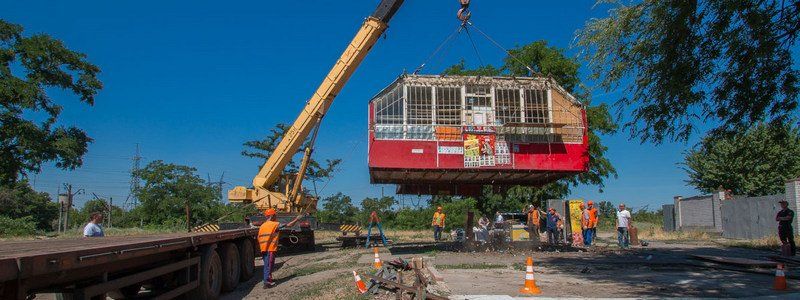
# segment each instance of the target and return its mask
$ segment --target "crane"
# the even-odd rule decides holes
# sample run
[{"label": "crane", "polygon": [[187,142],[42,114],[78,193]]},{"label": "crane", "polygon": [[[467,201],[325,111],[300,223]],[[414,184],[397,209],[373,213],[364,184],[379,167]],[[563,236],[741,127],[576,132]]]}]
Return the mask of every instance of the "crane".
[{"label": "crane", "polygon": [[[279,143],[253,179],[252,188],[238,186],[228,191],[228,201],[236,203],[252,203],[260,210],[273,207],[280,213],[288,214],[315,211],[317,199],[302,193],[302,183],[313,149],[313,145],[320,123],[334,100],[357,68],[388,27],[389,22],[403,4],[404,0],[381,0],[377,8],[365,21],[347,47],[303,108],[292,125],[286,131]],[[302,145],[310,136],[311,138],[303,154],[303,158],[297,174],[282,174],[283,170],[291,161]],[[469,0],[459,0],[461,7],[457,15],[464,23],[469,17]],[[284,175],[284,184],[280,186],[281,175]]]}]

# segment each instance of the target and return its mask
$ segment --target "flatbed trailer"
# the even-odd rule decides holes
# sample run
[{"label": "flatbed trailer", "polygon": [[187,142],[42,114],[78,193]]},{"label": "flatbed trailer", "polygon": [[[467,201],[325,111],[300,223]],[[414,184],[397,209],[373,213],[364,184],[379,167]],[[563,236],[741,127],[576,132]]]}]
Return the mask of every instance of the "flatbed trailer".
[{"label": "flatbed trailer", "polygon": [[249,280],[254,274],[254,256],[259,251],[256,239],[258,228],[243,228],[212,232],[182,233],[154,235],[64,239],[49,239],[30,241],[0,241],[0,299],[25,299],[37,293],[55,293],[64,299],[105,299],[106,295],[116,298],[170,299],[183,295],[190,299],[215,299],[223,292],[233,290],[239,282]]}]

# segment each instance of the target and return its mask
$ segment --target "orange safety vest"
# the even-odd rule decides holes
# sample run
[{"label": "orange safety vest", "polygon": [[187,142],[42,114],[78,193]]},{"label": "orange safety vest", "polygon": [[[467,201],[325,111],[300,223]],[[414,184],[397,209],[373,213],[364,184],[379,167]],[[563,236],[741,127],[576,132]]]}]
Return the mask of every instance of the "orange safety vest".
[{"label": "orange safety vest", "polygon": [[443,213],[435,212],[433,216],[432,226],[433,225],[441,227],[444,227],[445,221],[445,216],[447,216]]},{"label": "orange safety vest", "polygon": [[594,207],[590,209],[588,209],[589,215],[588,228],[596,228],[598,224],[598,209]]},{"label": "orange safety vest", "polygon": [[279,226],[279,222],[271,221],[266,221],[260,226],[258,234],[258,240],[260,247],[261,253],[270,252],[276,252],[278,247],[279,233],[281,233],[277,230]]},{"label": "orange safety vest", "polygon": [[535,210],[531,210],[528,214],[528,225],[530,226],[532,225],[539,226],[539,222],[540,218],[539,215],[539,211],[534,209]]}]

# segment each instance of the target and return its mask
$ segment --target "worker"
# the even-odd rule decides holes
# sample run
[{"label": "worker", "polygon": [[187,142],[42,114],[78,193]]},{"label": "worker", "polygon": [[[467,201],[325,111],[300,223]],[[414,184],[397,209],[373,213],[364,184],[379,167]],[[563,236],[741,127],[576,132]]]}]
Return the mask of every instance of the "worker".
[{"label": "worker", "polygon": [[476,241],[483,243],[486,243],[488,240],[488,230],[490,224],[490,220],[484,215],[479,219],[478,223],[478,227],[473,228],[474,234],[475,232],[475,237]]},{"label": "worker", "polygon": [[445,225],[445,221],[446,215],[441,211],[443,210],[441,206],[438,206],[436,212],[433,214],[432,225],[434,229],[434,240],[438,242],[441,238],[441,233]]},{"label": "worker", "polygon": [[495,218],[495,222],[494,227],[497,229],[501,229],[505,226],[503,226],[504,222],[504,218],[500,212],[498,211],[496,211]]},{"label": "worker", "polygon": [[[789,256],[796,256],[796,245],[794,239],[793,229],[792,224],[794,217],[794,211],[788,208],[788,203],[786,200],[782,200],[778,202],[780,203],[781,209],[776,216],[776,220],[778,223],[778,234],[782,245],[788,245],[789,249]],[[782,246],[782,256],[785,252]]]},{"label": "worker", "polygon": [[103,221],[103,214],[99,212],[95,212],[90,215],[90,221],[85,225],[83,233],[84,237],[104,237],[104,233],[103,229],[101,225]]},{"label": "worker", "polygon": [[630,237],[629,236],[629,229],[632,224],[632,220],[630,212],[626,208],[625,203],[619,205],[619,209],[617,213],[616,212],[617,219],[616,223],[618,239],[618,243],[621,249],[627,249],[629,246]]},{"label": "worker", "polygon": [[264,264],[264,276],[263,289],[271,288],[275,284],[272,278],[275,256],[278,249],[279,238],[280,230],[286,227],[291,227],[302,217],[307,216],[307,214],[298,214],[291,222],[284,224],[280,224],[277,220],[275,209],[271,208],[264,211],[264,215],[268,219],[260,226],[258,234],[258,240]]},{"label": "worker", "polygon": [[589,221],[589,214],[585,204],[582,201],[579,205],[579,207],[581,212],[580,217],[581,233],[581,237],[583,241],[584,246],[587,246],[587,237]]},{"label": "worker", "polygon": [[550,207],[548,211],[546,218],[546,229],[547,233],[548,241],[550,245],[555,245],[559,243],[558,223],[561,221],[561,216],[556,212],[554,208]]},{"label": "worker", "polygon": [[593,241],[596,236],[596,231],[598,224],[598,210],[594,205],[593,201],[588,201],[587,206],[588,218],[587,233],[584,242],[586,246],[591,246]]},{"label": "worker", "polygon": [[540,239],[539,232],[539,226],[540,216],[538,206],[533,205],[529,205],[527,211],[527,223],[529,231],[529,236],[530,240],[538,243]]}]

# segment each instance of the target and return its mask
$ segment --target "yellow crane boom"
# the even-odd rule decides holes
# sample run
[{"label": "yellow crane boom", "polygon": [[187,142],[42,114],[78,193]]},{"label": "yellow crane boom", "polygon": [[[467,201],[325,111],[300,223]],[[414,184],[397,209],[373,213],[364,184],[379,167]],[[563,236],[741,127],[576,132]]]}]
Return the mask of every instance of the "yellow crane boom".
[{"label": "yellow crane boom", "polygon": [[253,190],[239,185],[227,193],[230,202],[255,202],[258,208],[275,207],[284,211],[297,211],[305,205],[294,199],[289,199],[286,192],[268,190],[278,181],[283,170],[290,162],[312,130],[325,115],[333,101],[388,26],[389,22],[405,0],[382,0],[373,14],[366,19],[358,32],[318,88],[311,97],[295,121],[282,138],[275,150],[270,156],[253,180]]}]

